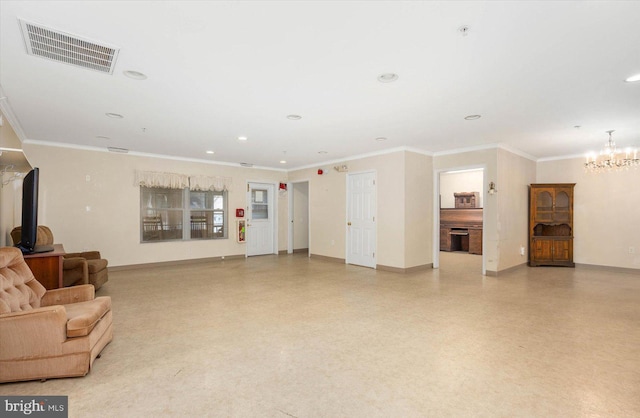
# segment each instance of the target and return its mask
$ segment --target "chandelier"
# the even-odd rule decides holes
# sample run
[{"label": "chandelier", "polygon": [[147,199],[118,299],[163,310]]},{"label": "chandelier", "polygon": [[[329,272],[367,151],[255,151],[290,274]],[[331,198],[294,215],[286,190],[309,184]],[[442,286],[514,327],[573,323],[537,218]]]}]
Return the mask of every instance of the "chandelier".
[{"label": "chandelier", "polygon": [[632,167],[637,168],[640,166],[640,161],[637,155],[637,150],[626,149],[624,152],[617,151],[615,142],[612,138],[612,134],[615,130],[606,131],[609,135],[608,140],[599,155],[594,155],[596,153],[588,154],[584,166],[585,170],[589,172],[599,172],[628,169]]}]

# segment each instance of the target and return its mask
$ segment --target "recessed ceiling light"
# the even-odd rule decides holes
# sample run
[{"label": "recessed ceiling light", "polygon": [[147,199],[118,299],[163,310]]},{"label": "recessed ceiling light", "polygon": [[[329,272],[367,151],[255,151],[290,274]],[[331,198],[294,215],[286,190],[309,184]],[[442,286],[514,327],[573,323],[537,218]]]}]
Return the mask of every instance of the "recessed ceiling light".
[{"label": "recessed ceiling light", "polygon": [[476,120],[482,117],[480,116],[482,115],[469,115],[464,118],[466,120]]},{"label": "recessed ceiling light", "polygon": [[105,115],[111,118],[115,118],[119,119],[123,118],[123,115],[115,113],[105,113]]},{"label": "recessed ceiling light", "polygon": [[207,154],[214,154],[215,152],[211,150],[206,151]]},{"label": "recessed ceiling light", "polygon": [[240,141],[247,141],[248,139],[248,137],[244,136],[241,136],[237,137],[237,140]]},{"label": "recessed ceiling light", "polygon": [[640,80],[640,73],[631,76],[625,79],[625,82],[631,83],[634,82],[639,82]]},{"label": "recessed ceiling light", "polygon": [[97,139],[108,140],[111,138],[107,136],[96,136]]},{"label": "recessed ceiling light", "polygon": [[388,139],[385,137],[378,137],[374,139],[377,141],[381,141],[379,142],[385,141]]},{"label": "recessed ceiling light", "polygon": [[137,80],[143,80],[147,79],[147,76],[144,74],[140,72],[131,70],[125,70],[127,71],[123,71],[124,75],[130,78]]},{"label": "recessed ceiling light", "polygon": [[292,114],[285,116],[290,120],[299,120],[303,117],[302,116],[294,114]]},{"label": "recessed ceiling light", "polygon": [[280,160],[281,165],[282,164],[286,164],[288,162],[285,160]]},{"label": "recessed ceiling light", "polygon": [[394,81],[398,80],[399,76],[397,74],[393,73],[384,73],[378,76],[378,81],[384,83],[394,82]]}]

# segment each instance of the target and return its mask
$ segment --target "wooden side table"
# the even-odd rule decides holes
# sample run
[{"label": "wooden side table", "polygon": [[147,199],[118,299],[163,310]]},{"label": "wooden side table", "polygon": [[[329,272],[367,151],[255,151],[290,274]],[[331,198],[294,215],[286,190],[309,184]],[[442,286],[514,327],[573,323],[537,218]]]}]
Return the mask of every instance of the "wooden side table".
[{"label": "wooden side table", "polygon": [[36,279],[48,290],[55,289],[63,287],[63,257],[65,253],[62,244],[54,244],[54,251],[43,253],[24,255],[25,261],[30,268]]}]

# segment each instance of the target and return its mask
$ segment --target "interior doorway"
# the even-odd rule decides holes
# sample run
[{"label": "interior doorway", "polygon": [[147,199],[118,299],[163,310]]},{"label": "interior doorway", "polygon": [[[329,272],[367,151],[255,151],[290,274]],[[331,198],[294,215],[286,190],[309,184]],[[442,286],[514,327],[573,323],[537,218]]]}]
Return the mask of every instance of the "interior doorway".
[{"label": "interior doorway", "polygon": [[300,181],[298,182],[292,182],[287,185],[289,191],[288,200],[289,207],[288,230],[288,245],[287,254],[298,253],[303,253],[310,254],[310,210],[309,181]]},{"label": "interior doorway", "polygon": [[277,246],[276,209],[275,188],[274,184],[265,183],[249,182],[247,189],[247,199],[248,205],[246,233],[247,251],[247,256],[252,256],[270,254],[276,253]]},{"label": "interior doorway", "polygon": [[484,205],[485,196],[484,175],[485,167],[478,166],[439,170],[434,177],[435,181],[434,216],[434,245],[434,268],[450,269],[465,268],[486,273],[484,247],[485,236],[484,231],[485,220]]},{"label": "interior doorway", "polygon": [[376,268],[376,238],[377,234],[376,223],[377,198],[376,171],[347,174],[347,200],[346,263],[358,265],[372,268]]}]

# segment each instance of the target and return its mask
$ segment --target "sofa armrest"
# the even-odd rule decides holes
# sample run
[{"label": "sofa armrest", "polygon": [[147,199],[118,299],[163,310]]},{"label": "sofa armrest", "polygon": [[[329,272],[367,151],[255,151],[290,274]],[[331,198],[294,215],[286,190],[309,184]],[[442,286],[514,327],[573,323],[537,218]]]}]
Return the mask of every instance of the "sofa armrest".
[{"label": "sofa armrest", "polygon": [[86,263],[86,259],[81,257],[64,257],[63,260],[63,269],[65,270],[69,270],[81,267],[82,265]]},{"label": "sofa armrest", "polygon": [[82,285],[64,288],[49,290],[44,295],[41,300],[41,306],[45,306],[62,305],[87,301],[95,299],[95,289],[93,285],[88,284],[86,285]]},{"label": "sofa armrest", "polygon": [[47,307],[43,307],[31,310],[16,312],[0,315],[0,361],[57,355],[62,352],[62,344],[67,338],[66,331],[67,317],[65,308],[59,305]]},{"label": "sofa armrest", "polygon": [[65,287],[82,284],[89,284],[89,276],[88,263],[86,259],[81,257],[63,258],[63,286]]},{"label": "sofa armrest", "polygon": [[81,257],[87,259],[100,259],[101,255],[99,251],[84,251],[86,252],[66,253],[63,258],[72,258]]}]

